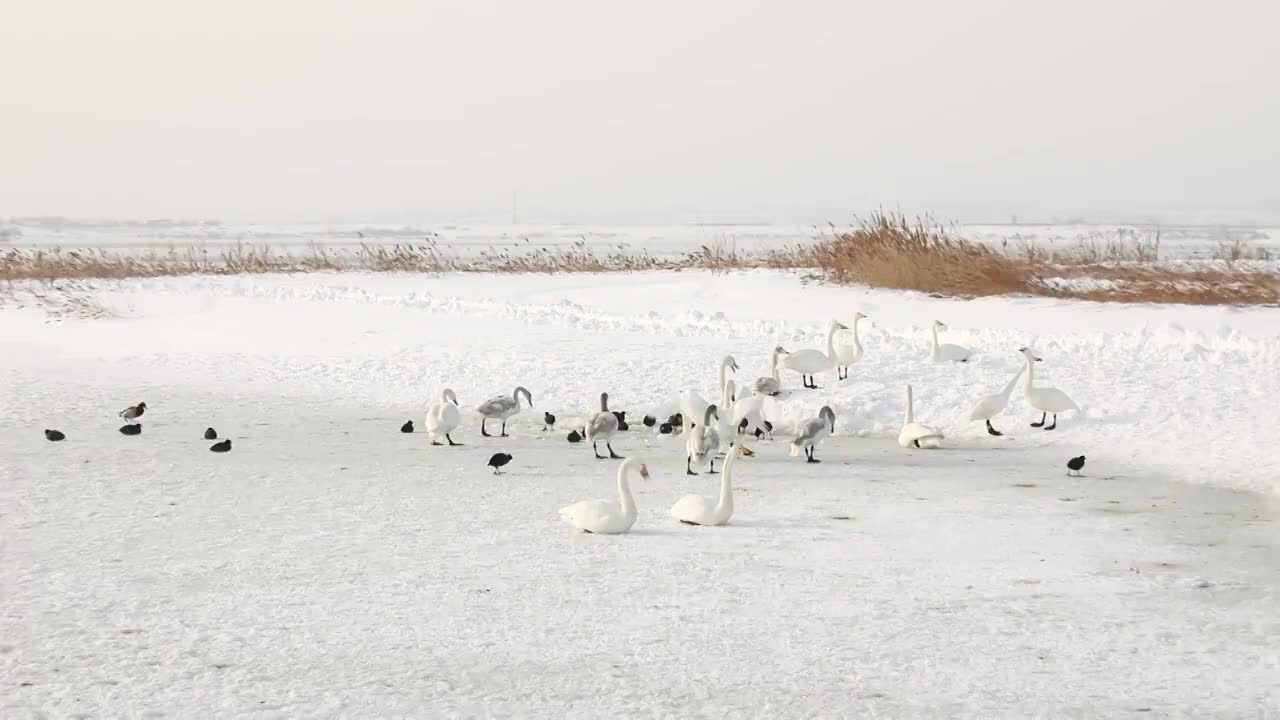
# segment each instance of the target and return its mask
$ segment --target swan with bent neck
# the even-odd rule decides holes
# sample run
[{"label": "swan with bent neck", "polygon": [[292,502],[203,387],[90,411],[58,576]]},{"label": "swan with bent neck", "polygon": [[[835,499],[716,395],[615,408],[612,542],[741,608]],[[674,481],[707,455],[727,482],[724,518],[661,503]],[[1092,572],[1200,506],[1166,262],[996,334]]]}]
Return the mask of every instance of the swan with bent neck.
[{"label": "swan with bent neck", "polygon": [[463,443],[456,443],[450,438],[450,433],[460,425],[461,419],[456,395],[453,390],[446,388],[441,393],[440,400],[428,409],[426,417],[426,429],[432,445],[438,446],[442,444],[439,440],[443,437],[450,446],[459,446]]},{"label": "swan with bent neck", "polygon": [[1019,367],[1017,372],[1001,391],[982,397],[972,410],[969,421],[984,420],[986,425],[987,432],[993,436],[1002,436],[1003,434],[992,426],[990,419],[1000,414],[1007,408],[1011,394],[1026,367]]},{"label": "swan with bent neck", "polygon": [[625,460],[620,466],[617,472],[617,485],[619,500],[616,502],[596,499],[584,500],[560,509],[559,514],[563,521],[586,533],[599,534],[621,534],[630,530],[637,518],[637,508],[626,476],[635,470],[643,480],[649,478],[648,466],[638,458],[633,457]]},{"label": "swan with bent neck", "polygon": [[522,386],[517,386],[511,395],[504,395],[496,396],[484,402],[477,408],[482,417],[481,434],[486,437],[491,437],[486,428],[486,422],[490,419],[502,420],[501,437],[507,437],[506,424],[508,419],[521,411],[520,398],[523,395],[529,407],[533,406],[530,392]]}]

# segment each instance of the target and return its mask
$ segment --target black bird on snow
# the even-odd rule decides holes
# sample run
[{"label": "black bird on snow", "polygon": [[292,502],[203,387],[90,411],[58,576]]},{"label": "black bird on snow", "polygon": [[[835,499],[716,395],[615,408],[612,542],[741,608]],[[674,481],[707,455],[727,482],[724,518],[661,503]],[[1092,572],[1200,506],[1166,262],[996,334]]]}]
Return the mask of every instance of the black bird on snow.
[{"label": "black bird on snow", "polygon": [[573,430],[568,433],[567,438],[568,442],[573,443],[578,443],[582,441],[582,436],[577,430]]},{"label": "black bird on snow", "polygon": [[129,407],[119,413],[119,416],[129,422],[132,422],[143,415],[147,407],[146,402],[139,402],[137,405]]},{"label": "black bird on snow", "polygon": [[229,439],[225,439],[210,446],[210,451],[220,453],[230,452],[232,445],[232,441]]},{"label": "black bird on snow", "polygon": [[119,432],[125,435],[131,436],[136,435],[140,435],[142,431],[142,425],[130,423],[122,426],[119,428]]},{"label": "black bird on snow", "polygon": [[678,429],[683,429],[683,417],[682,413],[675,413],[668,418],[667,423],[671,426],[673,433]]},{"label": "black bird on snow", "polygon": [[512,455],[499,452],[501,453],[496,453],[488,460],[488,466],[493,467],[495,476],[501,474],[500,469],[511,461]]},{"label": "black bird on snow", "polygon": [[65,440],[65,434],[55,429],[47,429],[43,431],[47,440],[55,442]]},{"label": "black bird on snow", "polygon": [[649,415],[645,415],[642,420],[643,426],[650,428],[654,427],[657,423],[657,419],[654,417]]},{"label": "black bird on snow", "polygon": [[410,420],[403,424],[399,430],[403,433],[414,433],[414,423]]},{"label": "black bird on snow", "polygon": [[1070,459],[1067,463],[1068,471],[1067,475],[1070,476],[1073,470],[1077,476],[1080,476],[1080,472],[1085,465],[1086,457],[1083,455]]},{"label": "black bird on snow", "polygon": [[629,430],[629,425],[625,419],[626,411],[611,411],[618,421],[618,431],[625,431]]},{"label": "black bird on snow", "polygon": [[673,431],[672,425],[668,422],[663,422],[659,427],[659,434],[670,435]]},{"label": "black bird on snow", "polygon": [[553,429],[556,421],[555,415],[549,412],[544,412],[544,426],[543,431],[544,431],[550,428]]},{"label": "black bird on snow", "polygon": [[209,440],[216,440],[218,436],[216,431],[213,427],[208,427],[204,433],[204,439]]}]

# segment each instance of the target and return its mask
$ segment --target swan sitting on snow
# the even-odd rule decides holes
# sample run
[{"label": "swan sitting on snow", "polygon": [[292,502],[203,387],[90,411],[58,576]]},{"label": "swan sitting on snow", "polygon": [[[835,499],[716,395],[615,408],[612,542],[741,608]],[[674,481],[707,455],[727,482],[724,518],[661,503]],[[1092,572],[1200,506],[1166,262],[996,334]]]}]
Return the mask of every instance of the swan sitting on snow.
[{"label": "swan sitting on snow", "polygon": [[613,534],[626,533],[634,524],[637,517],[637,510],[627,479],[628,473],[636,469],[643,480],[649,477],[647,465],[634,457],[625,460],[618,469],[617,482],[619,502],[600,500],[586,500],[561,508],[559,513],[562,520],[586,533]]},{"label": "swan sitting on snow", "polygon": [[[1057,418],[1057,413],[1080,409],[1062,390],[1051,387],[1034,387],[1034,369],[1033,362],[1041,362],[1043,358],[1037,357],[1030,348],[1024,347],[1019,350],[1026,359],[1027,378],[1025,392],[1028,403],[1034,408],[1042,412],[1042,417],[1040,421],[1031,423],[1031,427],[1041,427],[1045,430],[1052,430],[1056,428]],[[1044,424],[1049,413],[1053,413],[1053,422],[1048,425]]]},{"label": "swan sitting on snow", "polygon": [[906,411],[904,423],[898,438],[899,445],[905,448],[936,449],[941,447],[941,442],[944,438],[943,434],[934,428],[914,421],[912,387],[909,383],[906,387]]},{"label": "swan sitting on snow", "polygon": [[596,413],[589,418],[585,427],[585,438],[591,445],[597,459],[607,459],[597,451],[597,443],[602,440],[606,442],[606,446],[609,452],[609,458],[616,459],[624,459],[612,450],[610,442],[612,437],[616,434],[620,426],[617,416],[608,410],[608,393],[601,393],[600,400],[600,412]]},{"label": "swan sitting on snow", "polygon": [[833,410],[828,406],[822,406],[817,417],[805,421],[798,426],[791,442],[789,452],[791,456],[798,457],[803,449],[808,463],[816,463],[820,462],[815,456],[817,444],[834,433],[835,415]]},{"label": "swan sitting on snow", "polygon": [[714,461],[720,447],[720,437],[717,429],[718,419],[718,408],[714,405],[709,405],[703,414],[703,425],[691,425],[686,439],[687,459],[686,471],[688,475],[696,475],[691,466],[696,461],[701,468],[704,464],[709,466],[708,472],[714,473]]},{"label": "swan sitting on snow", "polygon": [[482,435],[486,437],[492,437],[487,433],[485,425],[488,419],[502,420],[501,437],[507,437],[506,428],[507,419],[521,411],[520,398],[522,394],[525,398],[526,402],[531,408],[533,404],[530,392],[522,386],[517,386],[511,396],[495,396],[479,406],[478,411],[482,416]]},{"label": "swan sitting on snow", "polygon": [[849,328],[833,319],[829,325],[827,337],[827,348],[825,353],[820,350],[808,348],[791,353],[782,358],[782,367],[800,373],[802,377],[802,386],[811,389],[818,389],[816,382],[813,378],[814,374],[827,372],[835,368],[837,363],[834,339],[836,331]]},{"label": "swan sitting on snow", "polygon": [[974,353],[965,347],[953,344],[939,344],[938,335],[938,330],[947,328],[945,324],[940,321],[935,321],[932,328],[932,336],[931,359],[935,362],[967,362]]},{"label": "swan sitting on snow", "polygon": [[732,468],[737,457],[747,450],[744,445],[739,451],[731,451],[723,462],[721,473],[721,487],[718,499],[699,495],[688,495],[680,499],[671,509],[671,516],[683,524],[709,526],[718,526],[727,524],[734,511],[732,484]]},{"label": "swan sitting on snow", "polygon": [[460,425],[461,421],[457,398],[453,390],[447,388],[442,391],[440,401],[429,407],[426,417],[426,429],[433,445],[441,445],[440,438],[444,438],[450,446],[458,446],[463,444],[454,442],[449,434]]},{"label": "swan sitting on snow", "polygon": [[1020,366],[1018,371],[1000,392],[983,397],[974,408],[970,416],[970,421],[984,420],[989,434],[993,436],[1002,436],[1003,434],[992,426],[990,419],[1000,414],[1006,409],[1012,392],[1025,368]]},{"label": "swan sitting on snow", "polygon": [[770,360],[771,375],[757,378],[754,383],[752,389],[755,394],[763,396],[776,396],[781,393],[781,386],[779,368],[780,358],[790,353],[781,346],[776,346],[771,353]]},{"label": "swan sitting on snow", "polygon": [[857,363],[862,359],[864,352],[863,347],[860,342],[858,329],[859,321],[868,317],[861,312],[857,312],[854,317],[852,328],[852,343],[836,345],[835,351],[838,362],[837,371],[839,380],[848,379],[848,367]]}]

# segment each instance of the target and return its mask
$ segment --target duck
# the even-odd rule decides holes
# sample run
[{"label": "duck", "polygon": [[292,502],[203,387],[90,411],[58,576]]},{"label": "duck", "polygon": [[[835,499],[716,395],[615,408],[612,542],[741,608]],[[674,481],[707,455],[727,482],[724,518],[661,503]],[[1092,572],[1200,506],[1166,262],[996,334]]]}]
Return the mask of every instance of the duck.
[{"label": "duck", "polygon": [[55,442],[63,441],[66,437],[64,433],[55,429],[44,429],[44,435],[48,441]]},{"label": "duck", "polygon": [[491,456],[487,464],[490,467],[494,469],[493,475],[501,475],[501,468],[509,463],[512,459],[512,455],[502,452],[498,452]]}]

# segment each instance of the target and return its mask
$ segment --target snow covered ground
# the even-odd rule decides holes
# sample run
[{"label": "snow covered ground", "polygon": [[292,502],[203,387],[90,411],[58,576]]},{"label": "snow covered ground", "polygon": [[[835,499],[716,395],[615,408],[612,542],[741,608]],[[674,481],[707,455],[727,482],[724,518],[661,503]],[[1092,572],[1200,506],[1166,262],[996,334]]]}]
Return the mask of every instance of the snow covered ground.
[{"label": "snow covered ground", "polygon": [[[759,271],[721,276],[694,272],[596,276],[413,276],[345,274],[100,282],[87,294],[110,318],[50,320],[19,285],[0,317],[0,715],[193,717],[446,716],[1119,716],[1273,717],[1280,702],[1280,546],[1277,542],[1280,310],[1102,305],[1036,299],[942,300],[908,294],[806,285],[795,275]],[[768,348],[818,347],[826,321],[862,310],[867,357],[844,383],[819,375],[820,390],[799,390],[769,410],[782,426],[830,404],[840,419],[816,466],[787,456],[783,440],[752,443],[759,454],[737,463],[737,512],[727,528],[673,526],[665,511],[686,492],[714,493],[716,478],[684,476],[681,441],[644,431],[638,417],[688,387],[713,397],[718,359],[728,352],[740,362],[739,384],[765,372]],[[559,522],[557,508],[582,498],[612,496],[615,465],[563,440],[569,424],[606,389],[634,426],[613,447],[646,458],[654,477],[635,486],[641,517],[629,536],[581,536]],[[1003,385],[1017,368],[1016,348],[1033,340],[1042,357],[1036,381],[1064,389],[1082,406],[1051,432],[1036,431],[1019,392],[994,439],[964,419],[973,401]],[[475,414],[465,411],[461,448],[430,447],[424,435],[398,432],[448,385],[467,408],[519,384],[532,390],[535,408],[515,418],[509,439],[481,439]],[[948,432],[945,451],[905,451],[894,444],[906,381],[915,384],[917,417]],[[936,318],[951,326],[943,338],[980,351],[967,365],[929,363],[927,325]],[[115,412],[145,399],[142,436],[121,437]],[[235,440],[229,455],[207,452],[206,425]],[[515,455],[506,475],[492,476],[484,463],[498,449]],[[1065,478],[1066,458],[1087,453],[1086,478]],[[543,409],[561,416],[556,432],[540,432]],[[44,427],[66,431],[66,443],[45,442]]]}]

